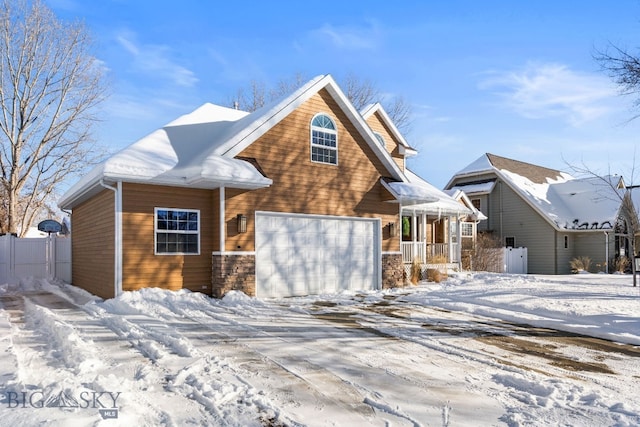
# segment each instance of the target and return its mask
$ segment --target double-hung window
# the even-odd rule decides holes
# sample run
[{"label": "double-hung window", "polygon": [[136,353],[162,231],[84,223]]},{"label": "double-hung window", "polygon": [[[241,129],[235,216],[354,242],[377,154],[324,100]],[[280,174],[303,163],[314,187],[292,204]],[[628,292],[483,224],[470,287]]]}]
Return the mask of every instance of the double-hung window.
[{"label": "double-hung window", "polygon": [[462,222],[461,225],[461,236],[464,237],[473,237],[473,225],[475,224],[468,222]]},{"label": "double-hung window", "polygon": [[330,117],[324,114],[318,114],[312,119],[311,126],[311,160],[314,162],[337,165],[337,132],[335,123]]},{"label": "double-hung window", "polygon": [[198,210],[165,208],[155,208],[155,254],[199,254],[200,248],[200,211]]}]

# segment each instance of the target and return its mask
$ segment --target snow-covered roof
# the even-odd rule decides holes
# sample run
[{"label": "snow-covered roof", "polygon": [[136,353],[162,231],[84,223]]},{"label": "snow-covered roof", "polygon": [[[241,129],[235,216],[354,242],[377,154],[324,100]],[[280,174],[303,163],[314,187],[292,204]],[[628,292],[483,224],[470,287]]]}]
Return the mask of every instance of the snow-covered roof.
[{"label": "snow-covered roof", "polygon": [[[488,154],[486,154],[459,172],[460,176],[483,175],[490,171],[495,173],[556,228],[566,230],[578,229],[600,230],[613,228],[619,211],[624,189],[617,189],[620,177],[599,177],[576,178],[566,173]],[[468,194],[490,191],[495,183],[486,181],[481,183],[460,184],[452,188],[462,189]]]},{"label": "snow-covered roof", "polygon": [[316,77],[287,97],[249,113],[207,103],[190,113],[180,117],[122,150],[94,168],[67,191],[58,204],[63,208],[68,209],[100,191],[102,182],[113,183],[117,181],[211,189],[226,186],[235,188],[256,189],[271,185],[271,179],[262,175],[252,163],[235,157],[299,106],[321,90],[326,89],[340,106],[393,178],[404,182],[405,177],[390,155],[380,145],[364,119],[355,109],[330,75]]},{"label": "snow-covered roof", "polygon": [[544,215],[561,229],[608,229],[613,228],[618,214],[624,190],[616,190],[600,178],[595,177],[581,178],[566,177],[543,184],[537,184],[515,173],[503,170],[502,175],[525,196],[529,202],[538,208]]},{"label": "snow-covered roof", "polygon": [[485,194],[489,194],[493,189],[496,183],[495,179],[486,182],[467,184],[469,185],[463,184],[451,187],[451,190],[460,190],[469,196]]},{"label": "snow-covered roof", "polygon": [[460,189],[451,189],[449,190],[444,190],[445,193],[454,199],[465,204],[472,212],[471,216],[475,221],[486,220],[489,218],[480,211],[480,210],[475,207],[471,201],[466,193]]},{"label": "snow-covered roof", "polygon": [[[410,170],[405,169],[405,174],[407,178],[408,182],[404,183],[389,183],[393,194],[396,195],[395,192],[404,192],[405,199],[401,201],[403,211],[440,215],[468,215],[474,213],[468,208],[458,201],[421,178]],[[413,193],[429,200],[421,200],[418,196],[411,200],[409,195]]]}]

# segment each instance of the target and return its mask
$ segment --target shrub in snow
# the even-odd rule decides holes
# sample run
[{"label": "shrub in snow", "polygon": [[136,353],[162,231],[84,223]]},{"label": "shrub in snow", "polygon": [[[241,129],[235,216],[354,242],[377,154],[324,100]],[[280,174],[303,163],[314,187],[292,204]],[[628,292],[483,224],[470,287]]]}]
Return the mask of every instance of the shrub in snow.
[{"label": "shrub in snow", "polygon": [[410,279],[411,283],[415,285],[422,279],[421,270],[422,269],[420,259],[419,261],[416,257],[414,259],[411,266],[411,275]]},{"label": "shrub in snow", "polygon": [[630,269],[630,260],[626,256],[622,256],[615,259],[613,264],[614,272],[619,273],[621,274],[626,272],[629,267]]},{"label": "shrub in snow", "polygon": [[570,261],[570,265],[573,273],[588,272],[591,264],[591,259],[586,256],[579,256],[581,257],[574,258]]},{"label": "shrub in snow", "polygon": [[480,233],[477,237],[471,259],[471,269],[475,271],[502,272],[502,251],[499,249],[503,246],[500,238],[489,233]]}]

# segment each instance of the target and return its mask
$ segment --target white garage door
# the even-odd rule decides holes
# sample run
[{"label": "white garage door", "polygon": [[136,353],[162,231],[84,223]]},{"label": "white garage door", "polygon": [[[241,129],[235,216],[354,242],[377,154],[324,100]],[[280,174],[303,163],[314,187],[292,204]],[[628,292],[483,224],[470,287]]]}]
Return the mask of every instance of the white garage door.
[{"label": "white garage door", "polygon": [[285,214],[260,212],[256,214],[256,293],[258,297],[282,297],[337,292],[343,290],[377,289],[380,281],[380,224],[378,219],[369,219]]}]

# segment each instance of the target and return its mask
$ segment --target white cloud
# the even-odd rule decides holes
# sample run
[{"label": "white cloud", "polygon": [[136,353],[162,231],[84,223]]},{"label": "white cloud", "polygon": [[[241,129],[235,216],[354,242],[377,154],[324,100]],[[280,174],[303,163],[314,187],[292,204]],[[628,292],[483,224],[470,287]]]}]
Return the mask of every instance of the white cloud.
[{"label": "white cloud", "polygon": [[605,76],[589,73],[575,71],[564,65],[558,64],[528,64],[524,69],[510,72],[494,72],[480,83],[480,88],[487,90],[494,89],[501,96],[505,104],[524,117],[537,119],[541,118],[558,117],[576,127],[604,116],[617,109],[615,100],[617,93],[614,87]]},{"label": "white cloud", "polygon": [[135,34],[128,31],[123,31],[118,34],[116,39],[125,50],[133,56],[133,67],[140,72],[170,80],[177,85],[183,87],[193,87],[199,80],[192,71],[177,63],[171,58],[172,52],[168,46],[160,45],[138,45],[135,39]]},{"label": "white cloud", "polygon": [[372,50],[376,48],[380,33],[378,26],[374,21],[369,21],[369,25],[360,27],[354,26],[336,26],[326,23],[319,28],[311,31],[311,36],[316,39],[330,42],[334,46],[340,49],[355,50]]}]

